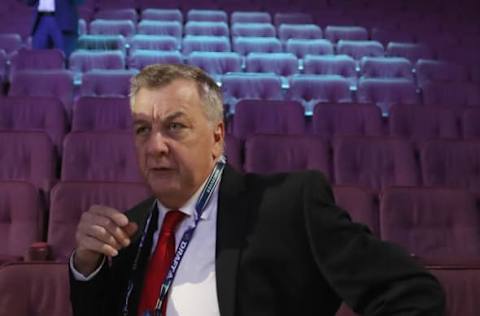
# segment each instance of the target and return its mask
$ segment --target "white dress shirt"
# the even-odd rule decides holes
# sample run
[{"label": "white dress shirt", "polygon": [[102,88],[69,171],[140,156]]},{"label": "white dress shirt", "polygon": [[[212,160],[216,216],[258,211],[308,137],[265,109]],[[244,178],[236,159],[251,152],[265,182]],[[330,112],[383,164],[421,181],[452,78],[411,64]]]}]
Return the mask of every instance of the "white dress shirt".
[{"label": "white dress shirt", "polygon": [[55,12],[55,0],[39,0],[38,9],[36,9],[40,12]]},{"label": "white dress shirt", "polygon": [[[217,293],[215,265],[216,235],[216,225],[219,187],[217,186],[203,213],[186,252],[181,262],[169,292],[166,316],[220,316]],[[205,184],[205,182],[201,187],[180,210],[187,215],[178,227],[175,235],[177,248],[185,230],[193,224],[196,215],[195,206],[196,202]],[[105,259],[100,267],[86,278],[73,267],[73,254],[70,259],[70,266],[75,279],[82,281],[88,281],[98,273],[105,261]],[[159,228],[165,216],[169,210],[158,201],[157,202],[159,213]],[[156,246],[160,229],[156,230],[153,237],[152,253]]]}]

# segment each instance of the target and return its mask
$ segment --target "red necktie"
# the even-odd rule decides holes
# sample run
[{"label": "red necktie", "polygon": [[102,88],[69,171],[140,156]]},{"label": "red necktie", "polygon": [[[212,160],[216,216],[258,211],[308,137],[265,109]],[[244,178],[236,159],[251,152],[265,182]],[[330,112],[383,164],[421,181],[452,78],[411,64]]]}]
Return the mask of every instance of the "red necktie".
[{"label": "red necktie", "polygon": [[[153,256],[151,257],[144,280],[144,284],[138,310],[138,315],[141,316],[148,310],[154,310],[159,296],[161,286],[169,269],[175,253],[175,231],[180,222],[184,219],[185,214],[177,210],[173,210],[166,213],[161,229]],[[162,316],[165,316],[167,302],[166,299],[163,303],[161,312]]]}]

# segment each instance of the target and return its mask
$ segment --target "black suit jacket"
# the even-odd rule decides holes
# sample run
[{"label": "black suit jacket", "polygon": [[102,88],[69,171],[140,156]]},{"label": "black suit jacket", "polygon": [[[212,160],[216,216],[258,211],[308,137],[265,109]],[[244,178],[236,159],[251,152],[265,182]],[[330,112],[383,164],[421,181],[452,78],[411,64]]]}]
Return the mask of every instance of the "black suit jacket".
[{"label": "black suit jacket", "polygon": [[[443,316],[444,299],[442,290],[434,277],[418,265],[402,249],[374,238],[365,226],[351,222],[347,213],[335,206],[332,192],[324,177],[320,173],[312,172],[266,176],[239,174],[227,166],[223,174],[219,190],[217,223],[216,268],[217,290],[221,316],[319,315],[326,316],[334,315],[342,300],[359,313],[365,315]],[[87,282],[75,281],[71,276],[71,298],[75,316],[120,315],[133,260],[138,244],[138,236],[129,248],[125,249],[91,281]],[[128,216],[142,226],[154,199],[150,198],[127,212]],[[129,315],[135,316],[143,280],[143,272],[134,277],[136,285],[130,303]],[[144,270],[150,253],[143,253],[140,262],[140,270]],[[150,252],[152,228],[145,248]]]}]

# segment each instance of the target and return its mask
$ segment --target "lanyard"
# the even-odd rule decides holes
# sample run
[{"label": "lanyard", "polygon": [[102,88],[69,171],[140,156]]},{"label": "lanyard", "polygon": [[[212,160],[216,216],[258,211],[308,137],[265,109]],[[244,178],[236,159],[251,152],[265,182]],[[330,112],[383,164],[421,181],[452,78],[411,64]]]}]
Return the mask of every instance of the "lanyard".
[{"label": "lanyard", "polygon": [[[156,305],[154,313],[156,315],[160,315],[161,308],[175,277],[177,270],[196,229],[203,213],[218,184],[225,165],[225,159],[222,157],[216,164],[197,200],[195,207],[196,214],[193,225],[188,228],[184,233],[177,249],[173,260],[163,283],[160,289],[160,293]],[[141,237],[139,245],[132,267],[131,275],[133,276],[137,271],[138,267],[138,262],[145,243],[147,233],[150,226],[154,207],[156,207],[156,203],[154,203],[151,208]],[[131,294],[134,287],[132,276],[129,281],[122,310],[124,316],[128,316],[128,306]]]}]

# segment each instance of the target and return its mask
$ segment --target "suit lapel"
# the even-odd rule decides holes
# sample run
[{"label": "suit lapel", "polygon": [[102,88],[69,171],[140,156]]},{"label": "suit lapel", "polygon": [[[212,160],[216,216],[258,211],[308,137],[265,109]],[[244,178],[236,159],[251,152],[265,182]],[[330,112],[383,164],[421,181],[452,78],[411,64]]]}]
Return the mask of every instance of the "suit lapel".
[{"label": "suit lapel", "polygon": [[221,316],[233,316],[235,311],[235,304],[237,277],[237,273],[241,249],[244,243],[245,231],[248,207],[245,189],[244,177],[227,165],[223,173],[220,185],[219,192],[217,223],[216,260],[216,270],[217,290],[220,312]]}]

